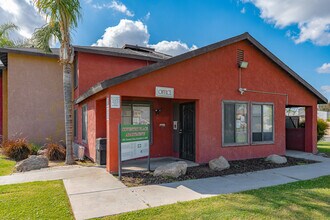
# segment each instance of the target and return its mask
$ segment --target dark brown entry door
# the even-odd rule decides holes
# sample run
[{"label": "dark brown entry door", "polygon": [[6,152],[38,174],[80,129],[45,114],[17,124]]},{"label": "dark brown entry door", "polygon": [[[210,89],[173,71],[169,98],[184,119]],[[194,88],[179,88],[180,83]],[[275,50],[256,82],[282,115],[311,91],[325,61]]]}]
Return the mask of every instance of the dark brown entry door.
[{"label": "dark brown entry door", "polygon": [[180,158],[188,160],[195,161],[195,103],[183,103],[185,104],[180,104],[180,131],[179,129],[180,137]]}]

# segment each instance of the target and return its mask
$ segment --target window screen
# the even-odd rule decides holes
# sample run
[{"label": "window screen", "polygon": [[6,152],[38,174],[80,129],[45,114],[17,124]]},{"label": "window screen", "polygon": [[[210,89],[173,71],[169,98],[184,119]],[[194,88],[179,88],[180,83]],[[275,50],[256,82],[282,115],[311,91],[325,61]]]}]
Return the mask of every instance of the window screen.
[{"label": "window screen", "polygon": [[146,125],[150,124],[150,131],[151,135],[150,136],[150,141],[152,144],[152,132],[153,132],[151,120],[151,108],[150,104],[134,103],[123,103],[122,106],[122,118],[121,120],[123,125],[136,125],[141,124]]},{"label": "window screen", "polygon": [[273,141],[273,105],[265,104],[266,105],[257,104],[253,104],[252,107],[252,141],[255,142],[262,142]]},{"label": "window screen", "polygon": [[87,105],[84,105],[82,108],[82,140],[87,141]]},{"label": "window screen", "polygon": [[248,143],[248,133],[247,108],[247,104],[245,103],[241,103],[227,102],[229,103],[224,103],[223,110],[223,114],[224,119],[223,123],[224,135],[224,143],[227,144],[241,144]]}]

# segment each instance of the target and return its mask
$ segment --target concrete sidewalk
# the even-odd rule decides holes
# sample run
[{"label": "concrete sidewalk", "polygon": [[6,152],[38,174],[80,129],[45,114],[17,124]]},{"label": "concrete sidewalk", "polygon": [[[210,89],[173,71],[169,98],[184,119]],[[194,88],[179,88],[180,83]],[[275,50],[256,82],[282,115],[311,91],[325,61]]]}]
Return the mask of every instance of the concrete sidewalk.
[{"label": "concrete sidewalk", "polygon": [[221,194],[237,192],[264,187],[278,185],[303,180],[311,179],[326,175],[330,175],[330,158],[326,158],[302,152],[287,151],[287,155],[290,156],[320,161],[320,163],[266,170],[241,174],[177,182],[159,185],[153,185],[128,188],[119,184],[112,186],[108,186],[108,189],[94,192],[84,192],[84,191],[73,193],[72,187],[87,189],[94,189],[95,182],[82,182],[77,179],[75,184],[70,180],[71,186],[68,185],[69,179],[64,181],[76,220],[92,218],[132,211],[169,204],[214,196]]},{"label": "concrete sidewalk", "polygon": [[38,181],[59,180],[64,179],[68,179],[80,177],[87,176],[91,178],[95,175],[104,174],[102,175],[111,176],[114,180],[115,178],[107,173],[104,168],[98,167],[85,167],[77,165],[71,166],[61,166],[48,168],[20,173],[15,173],[11,175],[5,176],[0,176],[0,185],[3,185],[21,183]]},{"label": "concrete sidewalk", "polygon": [[213,196],[221,194],[237,192],[253,189],[320,177],[321,176],[330,175],[330,158],[326,158],[303,152],[288,151],[286,155],[290,156],[320,161],[319,163],[266,170],[241,174],[177,182],[159,185],[153,185],[128,188],[114,177],[110,174],[106,172],[104,168],[94,167],[69,166],[52,168],[0,177],[0,185],[35,181],[39,181],[63,179],[64,184],[73,210],[74,215],[77,220],[86,219],[116,214],[169,204],[175,203],[181,201],[186,201]]}]

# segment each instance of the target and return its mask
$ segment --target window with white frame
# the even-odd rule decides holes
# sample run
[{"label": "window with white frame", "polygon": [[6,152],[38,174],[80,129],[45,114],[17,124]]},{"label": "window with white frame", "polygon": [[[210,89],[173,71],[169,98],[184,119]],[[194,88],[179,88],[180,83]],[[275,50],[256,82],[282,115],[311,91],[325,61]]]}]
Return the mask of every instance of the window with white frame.
[{"label": "window with white frame", "polygon": [[82,106],[82,139],[83,141],[87,141],[87,122],[88,124],[87,117],[87,105],[88,104]]},{"label": "window with white frame", "polygon": [[140,103],[124,102],[122,105],[122,118],[121,120],[123,125],[140,125],[138,124],[148,125],[150,124],[150,140],[151,144],[153,142],[152,135],[153,132],[151,120],[151,105],[148,103]]},{"label": "window with white frame", "polygon": [[150,124],[150,104],[143,104],[127,103],[123,103],[122,106],[122,124],[127,125],[136,125],[143,124],[145,125]]},{"label": "window with white frame", "polygon": [[252,141],[253,143],[264,142],[270,142],[274,141],[274,132],[273,125],[274,121],[273,112],[273,105],[271,104],[252,104],[252,122],[251,126],[252,132]]},{"label": "window with white frame", "polygon": [[232,145],[247,144],[248,142],[248,103],[228,101],[223,103],[223,139],[224,145]]}]

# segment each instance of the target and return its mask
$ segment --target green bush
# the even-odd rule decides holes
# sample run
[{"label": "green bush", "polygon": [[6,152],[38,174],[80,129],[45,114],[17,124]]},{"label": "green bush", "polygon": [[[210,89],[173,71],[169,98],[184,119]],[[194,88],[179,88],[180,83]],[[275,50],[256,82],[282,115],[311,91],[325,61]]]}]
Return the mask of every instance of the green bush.
[{"label": "green bush", "polygon": [[28,158],[28,157],[31,153],[31,150],[29,145],[25,138],[19,138],[17,139],[11,140],[7,140],[3,141],[2,145],[3,153],[8,157],[17,161],[19,161]]},{"label": "green bush", "polygon": [[32,144],[34,143],[30,144],[31,154],[33,155],[37,155],[38,152],[41,148],[42,147],[36,144]]},{"label": "green bush", "polygon": [[318,119],[317,122],[317,141],[321,140],[325,134],[326,130],[328,129],[328,125],[327,122],[322,119]]},{"label": "green bush", "polygon": [[46,154],[47,158],[52,161],[60,160],[64,160],[66,156],[66,149],[61,145],[57,143],[53,142],[50,142],[45,144]]}]

